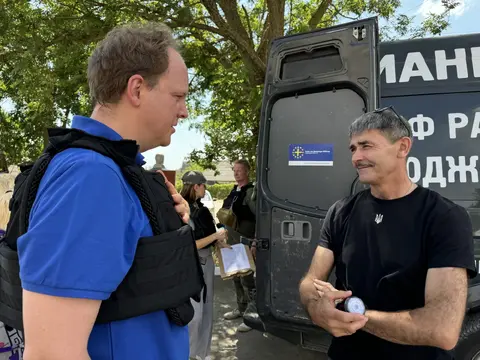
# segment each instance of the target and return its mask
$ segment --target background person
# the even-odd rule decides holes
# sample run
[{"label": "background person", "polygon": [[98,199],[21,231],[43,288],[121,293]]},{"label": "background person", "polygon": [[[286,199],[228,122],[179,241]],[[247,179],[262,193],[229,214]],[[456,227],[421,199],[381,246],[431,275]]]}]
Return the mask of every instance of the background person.
[{"label": "background person", "polygon": [[[369,189],[338,201],[328,211],[310,269],[300,285],[301,299],[314,323],[330,332],[334,337],[328,353],[331,360],[345,360],[355,358],[401,360],[407,359],[440,360],[454,359],[450,351],[457,343],[465,314],[467,291],[467,278],[476,276],[474,258],[472,228],[469,216],[465,209],[431,190],[414,184],[408,176],[406,163],[412,144],[412,130],[408,122],[390,107],[362,115],[350,127],[350,147],[353,165],[357,170],[361,182],[371,185]],[[335,308],[335,302],[353,295],[362,299],[368,309],[364,315],[344,312]],[[337,278],[335,289],[325,281],[335,265]]]},{"label": "background person", "polygon": [[[9,326],[6,326],[0,321],[0,342],[3,346],[0,353],[0,360],[7,360],[14,359],[21,360],[23,357],[24,344],[23,333]],[[13,193],[15,174],[9,173],[0,173],[0,242],[5,233],[5,232],[10,216],[9,204]]]},{"label": "background person", "polygon": [[198,171],[189,171],[183,175],[182,179],[183,183],[183,187],[180,194],[189,203],[190,209],[190,218],[193,223],[194,229],[194,234],[206,284],[207,294],[205,302],[192,302],[195,312],[193,320],[189,323],[190,351],[190,359],[196,359],[203,360],[207,358],[210,352],[212,333],[213,328],[214,276],[215,265],[212,254],[212,247],[217,246],[221,248],[230,246],[226,243],[227,233],[225,229],[220,229],[217,231],[214,220],[209,210],[202,204],[201,200],[205,195],[206,185],[206,179],[202,173]]},{"label": "background person", "polygon": [[[223,208],[231,208],[236,219],[235,226],[229,236],[229,243],[234,244],[240,242],[240,235],[250,239],[255,239],[256,221],[255,215],[256,213],[256,205],[253,196],[254,184],[249,180],[250,166],[247,160],[243,159],[236,160],[233,167],[234,177],[237,183],[223,203]],[[224,318],[228,320],[232,320],[243,316],[249,304],[255,301],[256,288],[254,275],[238,276],[233,278],[236,294],[238,308],[224,314]],[[239,326],[238,331],[243,332],[251,331],[251,328],[243,323]],[[256,247],[255,242],[251,247]]]}]

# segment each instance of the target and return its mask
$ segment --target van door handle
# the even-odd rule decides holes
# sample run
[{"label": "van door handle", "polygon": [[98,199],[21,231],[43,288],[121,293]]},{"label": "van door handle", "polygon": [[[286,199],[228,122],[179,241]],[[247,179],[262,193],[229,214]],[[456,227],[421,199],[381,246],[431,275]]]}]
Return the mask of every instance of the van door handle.
[{"label": "van door handle", "polygon": [[311,223],[306,221],[283,221],[281,225],[282,229],[281,230],[281,236],[283,240],[290,240],[309,241],[311,238]]}]

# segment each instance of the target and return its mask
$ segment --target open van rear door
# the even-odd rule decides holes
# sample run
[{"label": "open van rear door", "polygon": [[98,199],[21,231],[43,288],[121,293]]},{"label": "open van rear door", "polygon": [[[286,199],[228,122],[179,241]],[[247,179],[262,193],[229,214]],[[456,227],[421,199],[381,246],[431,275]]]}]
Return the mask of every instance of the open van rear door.
[{"label": "open van rear door", "polygon": [[310,327],[311,323],[299,300],[298,284],[309,266],[318,241],[323,220],[329,207],[336,201],[350,194],[356,188],[356,173],[350,164],[351,157],[348,145],[348,127],[359,115],[376,108],[379,100],[379,70],[377,50],[378,32],[377,18],[371,18],[316,31],[280,38],[273,41],[269,56],[262,108],[259,139],[257,167],[258,190],[257,194],[257,306],[259,315],[266,327],[283,325],[303,327]]}]

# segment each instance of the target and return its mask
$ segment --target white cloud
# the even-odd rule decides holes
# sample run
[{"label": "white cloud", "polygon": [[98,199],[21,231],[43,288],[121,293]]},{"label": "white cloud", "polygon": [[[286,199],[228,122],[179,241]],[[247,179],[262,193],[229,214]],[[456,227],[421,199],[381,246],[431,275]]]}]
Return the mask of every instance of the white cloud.
[{"label": "white cloud", "polygon": [[[441,0],[424,0],[418,11],[418,13],[425,17],[429,15],[430,13],[439,14],[445,11],[445,7],[443,5]],[[468,7],[468,6],[472,0],[455,0],[460,3],[451,11],[451,14],[458,17],[464,14]]]}]

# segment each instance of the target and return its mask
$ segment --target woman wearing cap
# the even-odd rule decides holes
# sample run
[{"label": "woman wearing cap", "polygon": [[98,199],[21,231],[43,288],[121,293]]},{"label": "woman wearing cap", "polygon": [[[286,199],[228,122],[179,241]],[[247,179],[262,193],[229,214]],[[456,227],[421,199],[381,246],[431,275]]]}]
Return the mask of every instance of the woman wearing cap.
[{"label": "woman wearing cap", "polygon": [[183,183],[183,187],[181,191],[181,196],[189,203],[190,209],[190,217],[194,230],[194,234],[199,255],[204,275],[207,291],[207,297],[204,304],[202,300],[198,303],[193,301],[192,304],[195,310],[195,316],[189,324],[190,348],[190,358],[203,360],[208,358],[210,350],[211,341],[213,326],[213,293],[214,271],[215,267],[212,255],[212,246],[229,247],[226,243],[227,233],[223,228],[217,231],[214,220],[209,210],[201,203],[201,199],[204,197],[206,188],[206,179],[202,173],[198,171],[189,171],[183,175],[182,179]]}]

